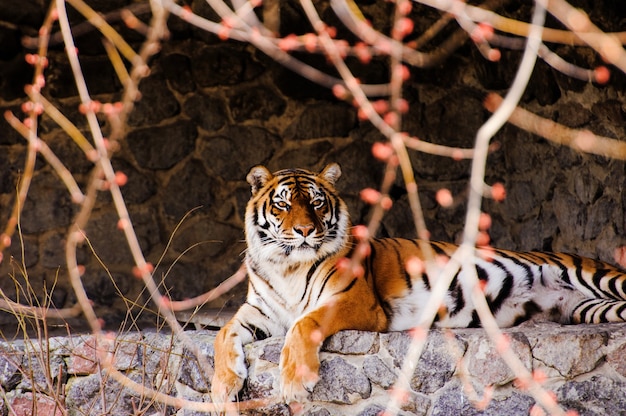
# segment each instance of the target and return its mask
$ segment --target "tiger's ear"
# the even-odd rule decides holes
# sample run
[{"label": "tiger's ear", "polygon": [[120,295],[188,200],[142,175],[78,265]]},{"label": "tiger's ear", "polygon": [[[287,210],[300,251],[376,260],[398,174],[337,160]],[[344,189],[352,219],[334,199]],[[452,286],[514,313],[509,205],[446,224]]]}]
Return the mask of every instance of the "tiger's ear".
[{"label": "tiger's ear", "polygon": [[267,182],[273,178],[272,173],[265,167],[261,165],[257,165],[251,169],[246,178],[248,183],[251,185],[253,195],[257,193]]},{"label": "tiger's ear", "polygon": [[340,177],[342,172],[339,164],[335,163],[331,163],[326,166],[319,175],[321,177],[334,186],[336,182]]}]

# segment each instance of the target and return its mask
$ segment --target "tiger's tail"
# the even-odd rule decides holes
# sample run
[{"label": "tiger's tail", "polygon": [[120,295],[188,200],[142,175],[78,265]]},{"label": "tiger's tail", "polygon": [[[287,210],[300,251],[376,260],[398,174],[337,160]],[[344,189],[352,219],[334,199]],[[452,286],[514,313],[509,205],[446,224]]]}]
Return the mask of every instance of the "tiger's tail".
[{"label": "tiger's tail", "polygon": [[[558,282],[558,286],[571,294],[566,310],[571,323],[591,323],[626,322],[626,272],[607,263],[575,255],[560,253],[533,253],[542,257],[551,267],[550,275]],[[543,277],[548,277],[545,272]]]},{"label": "tiger's tail", "polygon": [[578,303],[573,310],[571,314],[571,319],[572,323],[598,323],[621,322],[626,322],[626,301],[622,300],[596,299],[586,299]]}]

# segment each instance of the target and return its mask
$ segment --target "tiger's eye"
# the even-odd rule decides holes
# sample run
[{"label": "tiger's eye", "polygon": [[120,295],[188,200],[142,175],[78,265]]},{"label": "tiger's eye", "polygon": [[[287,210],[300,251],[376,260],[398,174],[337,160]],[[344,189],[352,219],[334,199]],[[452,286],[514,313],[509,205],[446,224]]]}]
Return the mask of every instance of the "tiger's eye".
[{"label": "tiger's eye", "polygon": [[311,202],[311,205],[316,209],[317,209],[321,208],[324,204],[324,200],[322,199],[316,199]]},{"label": "tiger's eye", "polygon": [[282,210],[288,210],[289,208],[289,204],[284,201],[278,201],[273,204],[278,208]]}]

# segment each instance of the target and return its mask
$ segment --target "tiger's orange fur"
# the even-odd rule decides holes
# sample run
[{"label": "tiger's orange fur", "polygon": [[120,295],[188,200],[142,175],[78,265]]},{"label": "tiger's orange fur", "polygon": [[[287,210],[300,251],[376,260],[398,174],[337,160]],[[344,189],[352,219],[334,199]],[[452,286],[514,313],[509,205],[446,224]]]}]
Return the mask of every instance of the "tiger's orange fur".
[{"label": "tiger's orange fur", "polygon": [[[247,178],[252,188],[252,196],[246,208],[245,227],[247,246],[246,261],[249,277],[248,297],[230,322],[221,329],[215,341],[215,372],[212,382],[212,396],[215,403],[233,399],[242,386],[247,373],[242,345],[269,336],[286,336],[280,360],[282,398],[287,402],[304,399],[317,381],[319,368],[318,350],[328,336],[345,329],[373,331],[405,330],[414,326],[430,293],[430,281],[438,276],[410,276],[404,267],[410,257],[423,257],[418,241],[402,239],[371,239],[371,252],[364,262],[364,276],[353,276],[339,268],[336,262],[351,255],[354,246],[348,210],[333,186],[342,173],[337,164],[330,164],[319,174],[300,169],[284,170],[273,174],[261,165],[253,168]],[[475,258],[476,275],[483,281],[486,299],[500,326],[514,325],[540,313],[564,322],[626,322],[626,275],[620,270],[607,264],[571,255],[535,252],[523,253],[495,249],[490,259]],[[454,278],[444,300],[443,311],[435,325],[449,327],[472,327],[480,324],[469,294],[472,288],[462,269]],[[438,256],[451,256],[457,246],[447,243],[431,242],[428,247]]]}]

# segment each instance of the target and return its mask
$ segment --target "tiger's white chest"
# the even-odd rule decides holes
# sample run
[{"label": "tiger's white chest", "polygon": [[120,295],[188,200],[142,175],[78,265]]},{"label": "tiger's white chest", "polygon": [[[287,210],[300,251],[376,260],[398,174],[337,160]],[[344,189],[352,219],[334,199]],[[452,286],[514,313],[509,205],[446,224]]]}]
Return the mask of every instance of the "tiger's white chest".
[{"label": "tiger's white chest", "polygon": [[269,316],[275,317],[282,325],[286,329],[290,327],[296,319],[319,305],[322,299],[312,296],[315,286],[315,280],[319,277],[318,273],[310,273],[312,264],[284,264],[265,262],[252,266],[248,259],[248,266],[250,282],[254,289],[248,293],[249,297],[248,302],[258,307],[263,308],[265,313]]}]

